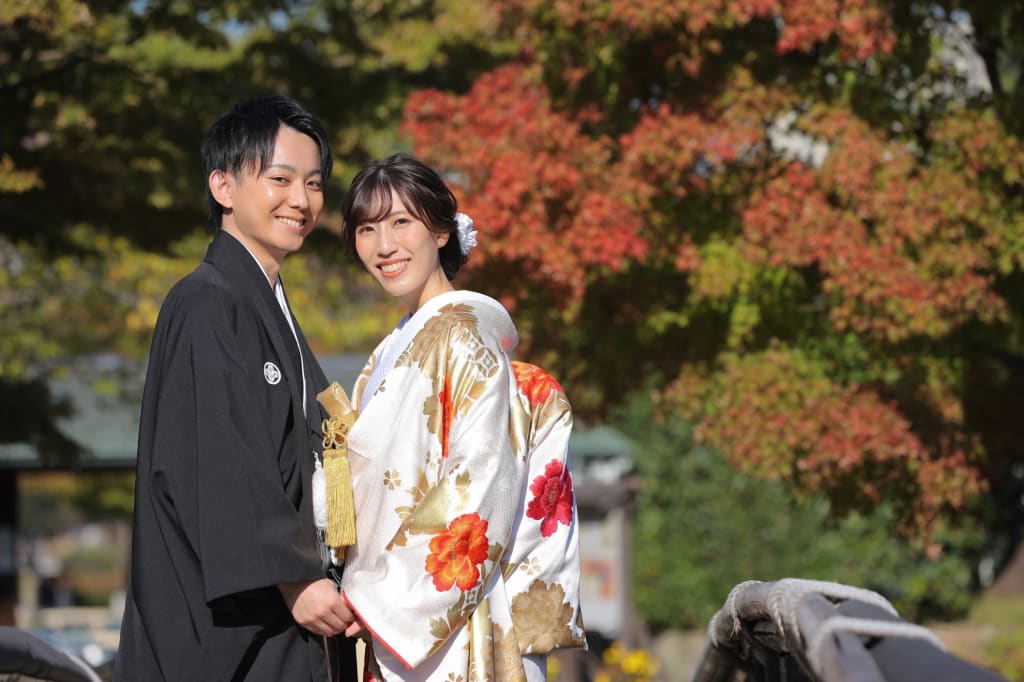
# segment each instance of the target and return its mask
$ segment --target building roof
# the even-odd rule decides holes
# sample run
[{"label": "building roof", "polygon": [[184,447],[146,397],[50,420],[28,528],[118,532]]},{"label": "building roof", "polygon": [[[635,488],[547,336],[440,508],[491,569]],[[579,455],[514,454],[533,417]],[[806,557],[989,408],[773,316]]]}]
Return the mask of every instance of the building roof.
[{"label": "building roof", "polygon": [[[56,424],[61,433],[81,446],[82,451],[75,464],[75,468],[135,468],[141,401],[146,369],[145,360],[131,360],[110,354],[90,356],[77,361],[65,372],[50,379],[49,388],[54,400],[69,402],[69,416],[56,418]],[[0,443],[0,468],[33,469],[60,465],[42,461],[36,447],[28,442]],[[318,358],[327,376],[350,388],[363,367],[365,355],[349,354]]]},{"label": "building roof", "polygon": [[590,427],[582,427],[578,423],[574,425],[570,443],[571,464],[574,480],[578,482],[599,485],[610,485],[623,480],[633,468],[634,447],[632,441],[617,429],[605,424],[600,424]]}]

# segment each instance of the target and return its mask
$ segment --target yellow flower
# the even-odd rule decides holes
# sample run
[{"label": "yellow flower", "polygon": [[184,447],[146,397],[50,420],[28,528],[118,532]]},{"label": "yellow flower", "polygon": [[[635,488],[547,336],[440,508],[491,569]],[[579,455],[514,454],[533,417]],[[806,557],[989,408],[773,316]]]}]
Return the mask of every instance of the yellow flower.
[{"label": "yellow flower", "polygon": [[615,642],[605,650],[602,656],[604,662],[610,665],[619,665],[625,654],[625,646],[620,642]]},{"label": "yellow flower", "polygon": [[655,658],[645,648],[629,649],[621,642],[616,641],[601,654],[604,665],[601,672],[609,682],[618,681],[649,682],[657,672],[659,667]]},{"label": "yellow flower", "polygon": [[647,676],[649,673],[649,667],[646,653],[642,650],[634,650],[626,654],[621,663],[622,671],[630,675],[639,676]]}]

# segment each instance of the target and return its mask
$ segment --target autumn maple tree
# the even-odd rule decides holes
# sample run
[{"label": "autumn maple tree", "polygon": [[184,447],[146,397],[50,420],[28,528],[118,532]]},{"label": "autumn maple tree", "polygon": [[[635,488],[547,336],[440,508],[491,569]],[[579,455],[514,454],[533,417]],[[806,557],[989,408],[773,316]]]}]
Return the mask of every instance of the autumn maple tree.
[{"label": "autumn maple tree", "polygon": [[[161,298],[173,281],[193,267],[206,242],[203,191],[195,157],[203,131],[229,102],[266,90],[294,94],[325,121],[338,157],[330,202],[363,162],[396,149],[396,119],[417,153],[443,170],[481,231],[481,244],[457,283],[496,295],[510,306],[522,334],[521,358],[549,368],[565,387],[581,422],[611,413],[631,391],[656,385],[656,418],[693,423],[697,440],[752,476],[785,481],[793,493],[827,497],[836,512],[889,504],[903,533],[937,552],[949,514],[976,505],[1023,537],[1020,402],[1024,348],[1024,86],[1024,4],[1020,0],[909,2],[877,0],[378,0],[217,0],[197,9],[176,0],[0,4],[0,406],[0,439],[34,443],[40,451],[68,451],[46,383],[54,367],[77,354],[108,351],[143,355]],[[363,351],[392,324],[357,285],[362,273],[342,270],[338,243],[322,232],[285,267],[292,302],[318,352]]]},{"label": "autumn maple tree", "polygon": [[746,473],[788,481],[797,493],[826,494],[840,513],[888,501],[896,507],[902,532],[937,554],[936,533],[987,486],[1019,485],[1005,475],[1021,457],[1020,428],[1008,411],[1024,350],[1024,144],[1020,138],[1024,97],[1013,81],[1024,10],[1019,3],[902,3],[873,0],[506,0],[494,2],[522,49],[517,59],[481,76],[467,93],[421,90],[407,101],[403,128],[417,153],[444,171],[482,231],[482,254],[473,258],[467,283],[500,296],[512,309],[525,338],[524,356],[545,365],[564,381],[580,416],[603,414],[646,376],[660,377],[659,401],[664,417],[692,420],[699,441],[716,448]]}]

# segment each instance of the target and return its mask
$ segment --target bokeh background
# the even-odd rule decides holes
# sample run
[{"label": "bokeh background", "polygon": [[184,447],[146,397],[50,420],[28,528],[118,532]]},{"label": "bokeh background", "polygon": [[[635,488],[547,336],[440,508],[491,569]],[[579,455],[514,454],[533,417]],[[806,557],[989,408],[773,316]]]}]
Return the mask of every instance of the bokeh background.
[{"label": "bokeh background", "polygon": [[740,0],[1,0],[0,19],[0,620],[59,639],[86,640],[108,654],[126,576],[138,399],[152,327],[166,290],[199,262],[209,238],[198,152],[204,131],[232,102],[267,91],[293,95],[325,122],[337,158],[324,224],[282,270],[296,315],[323,363],[345,377],[403,312],[342,256],[336,206],[361,164],[397,150],[411,151],[442,171],[481,233],[481,243],[457,284],[495,296],[509,307],[524,339],[517,356],[544,366],[561,379],[575,407],[586,597],[596,653],[585,673],[603,679],[685,679],[704,626],[738,581],[792,576],[839,581],[880,591],[911,621],[929,624],[957,654],[1024,681],[1024,1]]}]

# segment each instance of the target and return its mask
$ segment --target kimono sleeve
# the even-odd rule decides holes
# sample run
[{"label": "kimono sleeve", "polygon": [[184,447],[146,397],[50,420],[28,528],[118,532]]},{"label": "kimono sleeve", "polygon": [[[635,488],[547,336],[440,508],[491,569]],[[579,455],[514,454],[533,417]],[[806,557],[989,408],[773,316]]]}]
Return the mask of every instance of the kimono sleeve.
[{"label": "kimono sleeve", "polygon": [[471,329],[456,329],[451,333],[446,357],[433,380],[433,391],[424,408],[427,423],[439,441],[440,472],[413,501],[403,524],[381,557],[376,558],[372,566],[346,578],[344,596],[374,637],[375,645],[380,644],[410,670],[451,642],[500,578],[499,560],[509,543],[523,484],[524,463],[514,452],[509,433],[510,391],[514,381],[507,358],[496,341],[483,339]]},{"label": "kimono sleeve", "polygon": [[557,649],[585,647],[586,643],[579,606],[580,565],[577,514],[570,463],[569,444],[572,428],[572,410],[564,392],[556,380],[543,369],[526,363],[513,362],[523,410],[513,410],[513,428],[526,443],[529,456],[523,514],[516,526],[505,572],[507,594],[517,640],[523,654],[545,654]]},{"label": "kimono sleeve", "polygon": [[262,376],[254,376],[253,366],[263,368],[259,349],[243,345],[261,331],[254,320],[251,329],[242,326],[243,335],[218,320],[208,320],[203,327],[192,331],[191,364],[196,423],[191,492],[185,487],[178,491],[184,503],[195,505],[194,546],[199,555],[206,598],[209,603],[225,597],[289,582],[313,580],[322,576],[311,529],[307,529],[293,501],[289,497],[284,477],[297,457],[308,453],[288,451],[294,440],[288,437],[294,425],[289,399],[270,393],[272,389],[288,390],[284,382],[270,387]]}]

